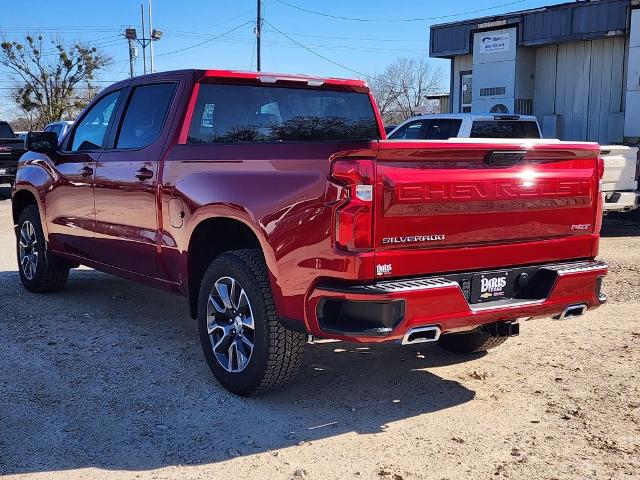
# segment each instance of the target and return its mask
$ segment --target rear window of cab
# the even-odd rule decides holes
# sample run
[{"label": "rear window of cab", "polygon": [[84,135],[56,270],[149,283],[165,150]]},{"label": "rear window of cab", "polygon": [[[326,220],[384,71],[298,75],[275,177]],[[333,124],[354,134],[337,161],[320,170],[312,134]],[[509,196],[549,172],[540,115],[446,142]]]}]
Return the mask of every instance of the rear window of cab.
[{"label": "rear window of cab", "polygon": [[471,138],[505,138],[528,139],[537,139],[541,137],[537,123],[533,121],[514,120],[514,121],[497,120],[495,121],[474,121],[471,132]]},{"label": "rear window of cab", "polygon": [[321,141],[362,140],[375,140],[380,138],[376,117],[368,94],[362,93],[314,89],[268,86],[201,84],[190,125],[187,144],[198,144],[253,142]]}]

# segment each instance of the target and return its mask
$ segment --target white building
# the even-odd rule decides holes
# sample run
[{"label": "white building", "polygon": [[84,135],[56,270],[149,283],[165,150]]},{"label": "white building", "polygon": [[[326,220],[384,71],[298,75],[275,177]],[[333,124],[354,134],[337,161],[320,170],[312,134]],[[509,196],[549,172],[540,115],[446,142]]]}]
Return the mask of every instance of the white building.
[{"label": "white building", "polygon": [[451,112],[535,114],[539,118],[545,137],[569,140],[589,140],[604,143],[625,143],[636,144],[640,142],[640,0],[586,0],[508,14],[432,26],[430,34],[430,56],[451,59]]}]

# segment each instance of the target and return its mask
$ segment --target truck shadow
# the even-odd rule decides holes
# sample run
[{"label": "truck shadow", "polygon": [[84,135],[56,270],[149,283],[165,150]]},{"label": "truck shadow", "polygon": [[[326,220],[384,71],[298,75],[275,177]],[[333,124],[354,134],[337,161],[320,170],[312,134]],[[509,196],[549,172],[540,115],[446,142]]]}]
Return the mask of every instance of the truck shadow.
[{"label": "truck shadow", "polygon": [[625,237],[640,236],[640,218],[635,211],[630,213],[618,214],[613,213],[604,217],[601,233],[601,237]]},{"label": "truck shadow", "polygon": [[285,390],[257,398],[239,398],[228,393],[216,383],[202,357],[194,321],[189,318],[184,299],[89,270],[73,270],[67,289],[56,295],[31,295],[20,287],[16,272],[0,272],[3,304],[10,304],[0,320],[0,413],[0,475],[94,467],[118,470],[152,469],[181,464],[208,464],[353,432],[364,435],[381,433],[394,422],[461,405],[472,400],[476,394],[456,381],[440,377],[427,369],[470,359],[444,353],[437,348],[402,347],[395,344],[364,346],[342,343],[308,344],[303,367],[296,383]]},{"label": "truck shadow", "polygon": [[7,200],[11,198],[11,187],[7,184],[0,184],[0,200]]}]

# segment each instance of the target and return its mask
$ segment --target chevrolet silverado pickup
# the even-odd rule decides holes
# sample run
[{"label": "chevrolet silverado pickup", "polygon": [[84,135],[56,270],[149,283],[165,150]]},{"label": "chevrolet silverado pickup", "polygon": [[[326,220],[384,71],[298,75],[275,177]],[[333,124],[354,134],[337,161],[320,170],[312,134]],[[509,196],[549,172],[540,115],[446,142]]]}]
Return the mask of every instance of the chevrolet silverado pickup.
[{"label": "chevrolet silverado pickup", "polygon": [[17,168],[18,160],[24,152],[24,141],[19,139],[14,133],[9,123],[0,120],[0,184],[6,183],[13,184]]},{"label": "chevrolet silverado pickup", "polygon": [[308,336],[358,342],[397,342],[405,346],[432,341],[453,352],[480,352],[496,346],[519,331],[519,321],[542,317],[573,318],[601,305],[607,299],[600,288],[608,267],[597,259],[603,200],[599,188],[603,165],[597,144],[536,140],[386,141],[380,114],[364,81],[219,70],[186,70],[142,76],[116,83],[100,93],[81,115],[60,144],[54,132],[30,132],[26,140],[29,151],[21,158],[12,195],[20,280],[28,291],[41,293],[61,290],[71,269],[81,264],[184,296],[197,323],[204,356],[213,374],[224,387],[240,395],[257,394],[285,385],[295,377]]}]

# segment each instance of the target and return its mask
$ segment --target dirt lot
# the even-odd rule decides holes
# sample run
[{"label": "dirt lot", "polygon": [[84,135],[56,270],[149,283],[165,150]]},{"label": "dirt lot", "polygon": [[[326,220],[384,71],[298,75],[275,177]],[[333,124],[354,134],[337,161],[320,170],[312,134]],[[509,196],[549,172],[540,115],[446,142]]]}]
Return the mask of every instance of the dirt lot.
[{"label": "dirt lot", "polygon": [[564,322],[546,320],[523,323],[520,336],[485,356],[470,358],[447,355],[436,347],[423,348],[388,345],[368,348],[338,343],[310,344],[299,380],[286,391],[254,399],[236,398],[217,385],[202,358],[195,327],[181,299],[87,269],[73,271],[67,290],[55,295],[36,296],[23,291],[18,279],[7,189],[0,187],[0,474],[14,478],[95,479],[129,478],[384,479],[640,479],[640,224],[608,218],[600,251],[612,268],[606,284],[611,303],[583,318]]}]

